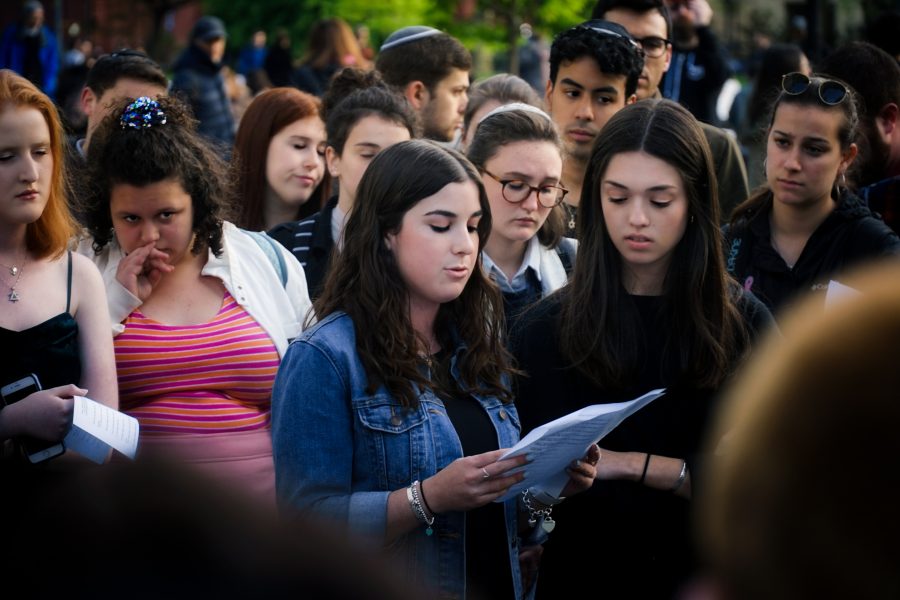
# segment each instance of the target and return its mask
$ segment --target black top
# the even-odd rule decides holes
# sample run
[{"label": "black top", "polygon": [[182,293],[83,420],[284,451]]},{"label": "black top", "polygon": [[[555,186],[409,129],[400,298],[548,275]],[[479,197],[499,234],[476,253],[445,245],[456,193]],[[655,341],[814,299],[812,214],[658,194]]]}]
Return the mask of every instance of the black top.
[{"label": "black top", "polygon": [[279,242],[297,258],[304,270],[311,299],[315,300],[321,293],[334,245],[331,233],[332,214],[337,204],[337,196],[328,201],[323,209],[306,219],[280,224],[268,231],[268,235]]},{"label": "black top", "polygon": [[882,221],[873,214],[857,196],[844,192],[835,209],[812,234],[793,268],[789,267],[771,245],[770,210],[763,210],[743,218],[733,227],[724,227],[726,264],[729,271],[746,289],[750,290],[777,315],[784,306],[804,292],[821,292],[827,289],[828,282],[851,268],[873,259],[900,254],[900,238]]},{"label": "black top", "polygon": [[81,377],[81,363],[78,345],[78,326],[73,316],[69,313],[71,292],[72,266],[71,251],[68,256],[67,295],[65,311],[41,323],[21,331],[13,331],[0,327],[0,347],[4,356],[0,364],[0,385],[6,385],[33,373],[37,376],[42,388],[46,389],[69,384],[79,384]]},{"label": "black top", "polygon": [[[511,569],[506,548],[507,539],[503,504],[491,502],[484,506],[466,512],[465,539],[467,593],[470,597],[495,600],[515,598]],[[468,456],[498,449],[497,435],[489,416],[472,397],[459,392],[450,373],[451,353],[443,351],[436,356],[434,378],[438,393],[443,402],[450,420],[458,434],[464,455]]]},{"label": "black top", "polygon": [[[717,392],[679,384],[677,370],[664,352],[665,333],[671,330],[664,297],[630,296],[638,317],[643,360],[633,384],[626,389],[615,391],[601,389],[568,364],[559,347],[560,296],[551,296],[525,315],[511,346],[520,367],[529,375],[519,379],[517,402],[523,435],[539,425],[589,405],[630,400],[650,390],[666,386],[668,392],[624,421],[600,442],[600,447],[618,451],[633,451],[686,459],[691,469],[693,487],[697,487],[698,456],[709,420],[717,402]],[[545,546],[538,583],[538,596],[543,598],[574,596],[584,579],[572,574],[596,574],[596,596],[604,598],[671,598],[681,583],[693,574],[695,565],[690,541],[689,502],[672,494],[624,480],[620,481],[597,481],[589,491],[572,497],[553,509],[557,525]],[[747,294],[739,303],[752,338],[771,323],[771,315],[759,301]]]}]

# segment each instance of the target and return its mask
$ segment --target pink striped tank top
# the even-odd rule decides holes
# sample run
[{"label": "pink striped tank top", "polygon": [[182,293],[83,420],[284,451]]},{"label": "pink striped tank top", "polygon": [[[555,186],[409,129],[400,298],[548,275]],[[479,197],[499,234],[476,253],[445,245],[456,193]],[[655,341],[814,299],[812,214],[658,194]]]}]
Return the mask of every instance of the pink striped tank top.
[{"label": "pink striped tank top", "polygon": [[114,339],[120,395],[121,410],[140,420],[141,435],[181,433],[220,433],[261,429],[269,427],[271,391],[280,361],[276,348],[264,330],[226,291],[221,309],[207,324],[170,326],[154,321],[136,310],[124,321],[125,330]]}]

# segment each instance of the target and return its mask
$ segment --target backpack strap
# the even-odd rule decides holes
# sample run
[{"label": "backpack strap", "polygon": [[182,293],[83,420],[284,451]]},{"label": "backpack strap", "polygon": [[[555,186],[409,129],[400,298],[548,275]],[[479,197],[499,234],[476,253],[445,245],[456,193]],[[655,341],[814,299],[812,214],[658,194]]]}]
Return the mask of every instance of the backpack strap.
[{"label": "backpack strap", "polygon": [[555,249],[560,259],[567,276],[571,274],[574,264],[576,248],[573,242],[567,238],[562,238]]},{"label": "backpack strap", "polygon": [[283,257],[276,246],[277,242],[263,232],[258,232],[242,230],[254,240],[267,257],[277,274],[278,273],[283,287],[286,287],[288,276],[287,268]]}]

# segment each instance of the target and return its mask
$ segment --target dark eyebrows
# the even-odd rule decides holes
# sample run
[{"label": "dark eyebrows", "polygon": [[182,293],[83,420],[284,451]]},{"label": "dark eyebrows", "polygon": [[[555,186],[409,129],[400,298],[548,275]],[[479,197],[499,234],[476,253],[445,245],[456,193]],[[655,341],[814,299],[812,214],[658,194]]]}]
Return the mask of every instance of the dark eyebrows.
[{"label": "dark eyebrows", "polygon": [[[440,216],[450,218],[456,218],[460,216],[453,212],[445,210],[440,209],[436,209],[425,214],[425,216]],[[479,210],[471,214],[469,218],[479,217],[483,215],[483,210]]]},{"label": "dark eyebrows", "polygon": [[[661,185],[651,186],[644,191],[652,192],[656,192],[676,190],[677,186],[669,184],[659,184]],[[629,190],[627,186],[617,182],[610,180],[606,180],[601,183],[603,184],[612,186],[618,189]]]},{"label": "dark eyebrows", "polygon": [[[803,139],[802,137],[803,141],[819,143],[828,144],[832,143],[832,141],[826,138],[816,137],[807,137]],[[773,133],[793,140],[796,137],[792,134],[778,130],[773,130]]]},{"label": "dark eyebrows", "polygon": [[354,146],[358,147],[362,147],[369,148],[376,150],[380,149],[380,145],[374,142],[359,142],[354,145]]},{"label": "dark eyebrows", "polygon": [[573,87],[577,87],[579,89],[584,89],[584,86],[573,80],[569,78],[563,78],[560,82],[560,84],[568,85]]}]

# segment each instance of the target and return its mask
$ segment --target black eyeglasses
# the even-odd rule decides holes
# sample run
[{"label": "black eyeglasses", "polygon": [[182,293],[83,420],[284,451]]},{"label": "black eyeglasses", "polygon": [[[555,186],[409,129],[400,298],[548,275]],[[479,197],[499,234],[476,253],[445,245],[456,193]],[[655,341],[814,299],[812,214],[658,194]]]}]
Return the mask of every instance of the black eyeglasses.
[{"label": "black eyeglasses", "polygon": [[482,172],[501,184],[501,195],[506,201],[514,204],[518,204],[526,200],[532,193],[536,193],[540,205],[546,208],[551,208],[559,204],[564,198],[568,192],[567,188],[557,185],[549,185],[533,186],[521,180],[513,179],[508,179],[504,180],[485,170]]},{"label": "black eyeglasses", "polygon": [[653,58],[661,57],[665,52],[666,48],[671,44],[671,41],[667,39],[655,36],[649,36],[642,38],[635,38],[635,42],[642,48],[646,56]]},{"label": "black eyeglasses", "polygon": [[800,95],[807,91],[812,84],[818,85],[818,97],[825,104],[829,106],[833,106],[841,103],[848,96],[848,89],[841,83],[837,81],[829,79],[816,77],[811,78],[804,74],[799,72],[794,72],[783,75],[782,80],[782,88],[785,93],[789,95]]}]

